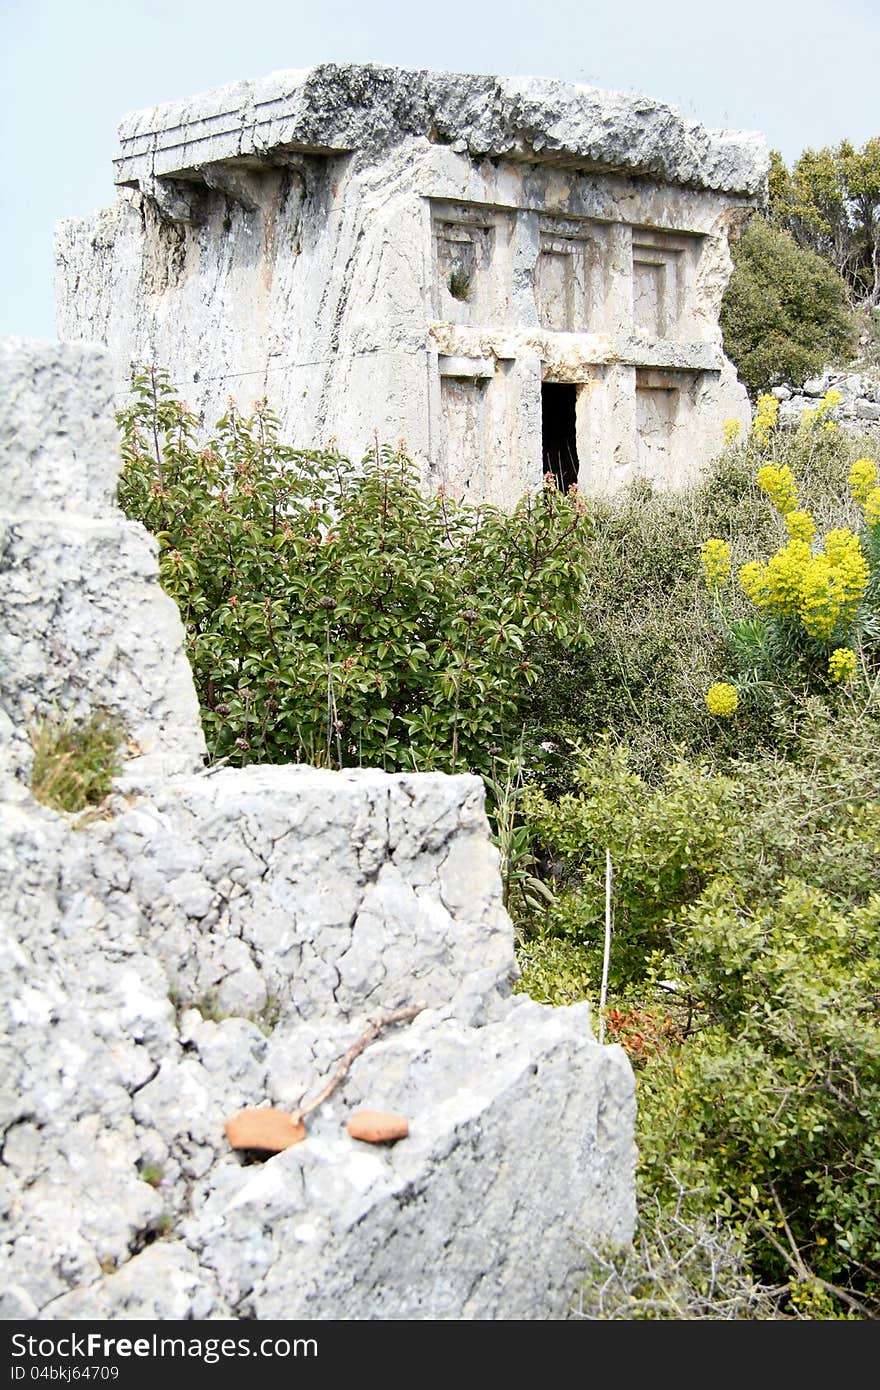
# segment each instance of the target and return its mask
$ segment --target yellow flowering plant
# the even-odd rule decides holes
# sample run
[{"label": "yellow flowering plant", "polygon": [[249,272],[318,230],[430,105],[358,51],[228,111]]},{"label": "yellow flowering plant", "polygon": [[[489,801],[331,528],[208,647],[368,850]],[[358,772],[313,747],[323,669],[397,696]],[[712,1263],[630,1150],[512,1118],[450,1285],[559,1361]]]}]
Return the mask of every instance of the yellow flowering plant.
[{"label": "yellow flowering plant", "polygon": [[769,393],[759,395],[749,435],[750,441],[759,448],[763,449],[768,445],[771,436],[778,425],[779,403],[777,399]]},{"label": "yellow flowering plant", "polygon": [[798,490],[792,471],[788,465],[779,465],[768,463],[759,469],[756,479],[759,487],[768,497],[775,509],[783,516],[796,509],[798,502]]},{"label": "yellow flowering plant", "polygon": [[728,682],[716,682],[709,687],[705,697],[706,706],[711,714],[725,718],[731,717],[736,713],[739,702],[737,688]]},{"label": "yellow flowering plant", "polygon": [[[798,483],[789,465],[767,462],[758,469],[756,482],[782,520],[787,538],[767,559],[751,559],[737,569],[738,588],[752,609],[750,616],[733,621],[720,599],[720,584],[726,583],[732,569],[728,544],[714,537],[704,543],[701,556],[704,578],[713,597],[715,613],[727,635],[739,672],[737,688],[718,682],[705,695],[711,713],[730,718],[741,698],[757,696],[780,683],[824,687],[846,684],[856,673],[861,640],[880,640],[880,471],[873,459],[861,458],[852,466],[848,479],[850,493],[861,511],[864,524],[858,532],[846,527],[834,528],[819,537],[813,513],[799,506]],[[822,403],[826,411],[836,404],[828,392]]]},{"label": "yellow flowering plant", "polygon": [[816,533],[816,523],[811,514],[804,510],[794,509],[785,514],[784,521],[786,530],[791,540],[797,540],[811,543]]},{"label": "yellow flowering plant", "polygon": [[704,578],[707,588],[712,591],[729,580],[731,576],[731,554],[729,544],[721,538],[710,538],[703,545],[701,549],[701,564]]},{"label": "yellow flowering plant", "polygon": [[877,487],[878,481],[878,465],[873,461],[865,456],[856,460],[851,469],[848,478],[848,484],[851,495],[858,505],[864,506],[871,491]]},{"label": "yellow flowering plant", "polygon": [[829,673],[833,681],[841,684],[851,679],[855,671],[856,665],[856,654],[851,648],[840,648],[834,650],[829,658]]},{"label": "yellow flowering plant", "polygon": [[804,410],[801,417],[798,432],[801,436],[809,436],[818,432],[833,433],[837,430],[837,423],[832,413],[840,403],[842,399],[841,393],[834,388],[830,388],[820,400],[816,406]]}]

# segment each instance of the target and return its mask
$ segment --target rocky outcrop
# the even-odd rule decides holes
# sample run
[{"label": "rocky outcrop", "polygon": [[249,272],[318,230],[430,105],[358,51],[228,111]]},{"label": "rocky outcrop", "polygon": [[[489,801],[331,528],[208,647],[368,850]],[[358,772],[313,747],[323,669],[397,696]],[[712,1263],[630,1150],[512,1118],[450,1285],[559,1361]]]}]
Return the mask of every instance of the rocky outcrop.
[{"label": "rocky outcrop", "polygon": [[[10,534],[43,510],[44,544],[6,548],[2,575],[15,610],[3,638],[7,668],[29,653],[28,674],[0,685],[10,755],[0,769],[0,1011],[0,1118],[4,1229],[0,1254],[0,1309],[5,1318],[564,1318],[591,1239],[630,1240],[634,1223],[634,1077],[623,1051],[596,1043],[586,1004],[551,1010],[513,992],[516,960],[478,778],[283,767],[204,769],[192,682],[182,694],[179,618],[157,585],[154,549],[142,531],[119,518],[110,498],[115,456],[106,428],[107,364],[95,350],[6,343],[3,347],[4,502]],[[92,690],[155,751],[124,777],[103,815],[84,822],[37,805],[28,791],[25,727],[55,702],[84,709]],[[315,1095],[376,1014],[419,1002],[427,1006],[410,1022],[387,1029],[356,1057],[337,1090],[306,1119],[306,1138],[265,1161],[230,1146],[225,1121],[243,1107],[268,1105],[292,1112]],[[391,1145],[352,1138],[346,1123],[361,1110],[394,1112],[408,1121],[408,1134]],[[76,615],[78,640],[53,644],[43,607]],[[68,540],[60,505],[60,475],[81,512]],[[98,535],[107,592],[91,559]],[[40,619],[38,640],[26,628],[30,610]]]},{"label": "rocky outcrop", "polygon": [[779,421],[781,426],[796,427],[801,423],[805,411],[814,410],[826,393],[833,390],[841,397],[830,413],[830,417],[843,427],[853,432],[868,432],[880,429],[880,378],[856,372],[828,368],[818,376],[807,380],[798,391],[788,383],[772,388],[771,394],[780,402]]},{"label": "rocky outcrop", "polygon": [[0,438],[3,442],[0,505],[0,769],[27,770],[31,754],[22,729],[37,717],[60,709],[77,719],[98,707],[123,720],[133,746],[127,778],[194,770],[202,765],[205,748],[191,673],[185,655],[182,621],[158,584],[156,542],[143,528],[127,521],[114,503],[119,458],[105,354],[97,347],[36,344],[10,338],[0,340]]}]

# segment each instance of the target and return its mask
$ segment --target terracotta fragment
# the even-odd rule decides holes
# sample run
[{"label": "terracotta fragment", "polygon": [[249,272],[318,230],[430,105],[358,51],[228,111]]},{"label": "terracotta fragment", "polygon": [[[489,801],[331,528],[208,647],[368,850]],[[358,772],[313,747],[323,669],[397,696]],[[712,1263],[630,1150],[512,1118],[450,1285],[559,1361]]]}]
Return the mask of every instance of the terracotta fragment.
[{"label": "terracotta fragment", "polygon": [[353,1113],[348,1121],[347,1128],[351,1137],[368,1143],[389,1143],[407,1137],[409,1133],[409,1124],[406,1118],[393,1113],[368,1110],[361,1110]]},{"label": "terracotta fragment", "polygon": [[307,1135],[302,1121],[295,1121],[292,1113],[272,1108],[246,1108],[228,1118],[225,1125],[226,1138],[234,1149],[253,1149],[271,1152],[280,1152],[304,1140]]}]

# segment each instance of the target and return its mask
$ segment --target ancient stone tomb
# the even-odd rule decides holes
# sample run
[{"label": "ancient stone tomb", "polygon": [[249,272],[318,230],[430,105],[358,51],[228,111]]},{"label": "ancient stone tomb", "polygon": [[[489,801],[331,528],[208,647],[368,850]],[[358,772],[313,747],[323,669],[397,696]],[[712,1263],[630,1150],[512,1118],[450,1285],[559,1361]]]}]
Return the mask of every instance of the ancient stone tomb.
[{"label": "ancient stone tomb", "polygon": [[722,350],[718,314],[730,267],[728,238],[763,194],[768,161],[764,141],[757,134],[705,130],[659,102],[539,79],[505,79],[358,66],[326,66],[283,72],[128,116],[121,124],[115,207],[60,226],[57,242],[59,336],[101,340],[112,350],[118,393],[124,393],[132,361],[167,366],[185,398],[213,425],[231,392],[243,407],[265,395],[280,413],[290,441],[311,448],[333,440],[355,460],[375,441],[405,440],[429,483],[455,495],[510,505],[547,472],[589,491],[612,490],[641,475],[668,486],[685,480],[721,443],[725,418],[748,420],[747,398]]}]

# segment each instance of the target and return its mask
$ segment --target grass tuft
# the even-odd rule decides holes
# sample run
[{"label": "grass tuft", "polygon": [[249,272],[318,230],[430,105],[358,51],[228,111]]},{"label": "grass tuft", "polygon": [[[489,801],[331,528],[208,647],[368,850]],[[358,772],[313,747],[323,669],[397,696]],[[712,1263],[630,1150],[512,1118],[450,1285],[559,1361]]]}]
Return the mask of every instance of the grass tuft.
[{"label": "grass tuft", "polygon": [[112,792],[112,781],[121,769],[124,734],[121,726],[104,711],[97,711],[84,720],[77,721],[70,717],[50,716],[37,721],[29,732],[34,755],[31,789],[36,800],[56,811],[78,812],[101,803]]}]

